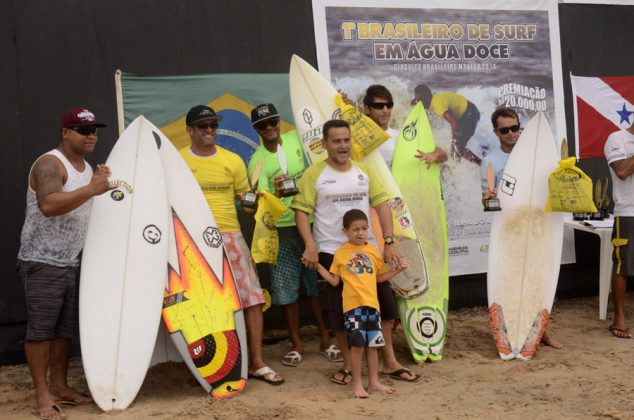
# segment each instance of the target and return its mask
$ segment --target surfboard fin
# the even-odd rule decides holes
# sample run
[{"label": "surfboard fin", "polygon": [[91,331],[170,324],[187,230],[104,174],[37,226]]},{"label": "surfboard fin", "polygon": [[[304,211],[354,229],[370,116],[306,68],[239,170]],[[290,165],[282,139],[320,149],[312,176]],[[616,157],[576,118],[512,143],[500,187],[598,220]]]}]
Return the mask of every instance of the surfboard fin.
[{"label": "surfboard fin", "polygon": [[504,360],[512,360],[515,356],[512,350],[508,337],[507,329],[505,323],[502,309],[500,305],[496,303],[493,303],[488,310],[493,335],[499,355]]},{"label": "surfboard fin", "polygon": [[517,356],[518,359],[529,360],[534,355],[538,348],[549,320],[549,315],[548,310],[544,309],[538,313],[530,330],[527,338],[520,352]]}]

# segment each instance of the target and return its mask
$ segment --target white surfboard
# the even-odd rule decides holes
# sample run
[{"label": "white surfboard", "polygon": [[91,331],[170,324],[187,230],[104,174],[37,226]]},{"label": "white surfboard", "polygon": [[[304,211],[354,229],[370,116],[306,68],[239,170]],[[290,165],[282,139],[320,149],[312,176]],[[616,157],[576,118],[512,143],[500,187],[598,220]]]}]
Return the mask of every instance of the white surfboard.
[{"label": "white surfboard", "polygon": [[79,309],[80,319],[80,338],[85,376],[93,398],[101,410],[124,409],[133,401],[141,386],[150,362],[161,317],[163,291],[166,279],[168,220],[167,200],[162,167],[155,141],[145,119],[141,116],[131,123],[114,146],[106,163],[112,171],[110,182],[118,185],[115,189],[94,198],[82,260]]},{"label": "white surfboard", "polygon": [[[199,186],[190,169],[167,137],[155,126],[151,125],[151,131],[159,148],[159,153],[165,174],[165,182],[171,215],[170,219],[168,259],[164,269],[170,272],[163,299],[163,317],[165,328],[178,352],[202,387],[214,398],[222,398],[236,394],[246,387],[248,372],[248,354],[245,323],[237,289],[224,250],[222,239],[213,216]],[[170,344],[165,341],[167,334],[159,334],[153,363],[177,359]]]},{"label": "white surfboard", "polygon": [[528,359],[533,356],[538,347],[546,327],[556,291],[561,259],[563,235],[563,213],[547,213],[543,211],[548,196],[548,175],[558,167],[558,150],[549,125],[544,115],[538,112],[531,120],[522,133],[509,158],[498,187],[498,195],[502,210],[494,214],[491,227],[487,283],[489,311],[493,332],[499,354],[502,359]]},{"label": "white surfboard", "polygon": [[[309,163],[314,163],[326,159],[327,154],[322,145],[322,127],[327,120],[341,118],[341,113],[335,102],[337,92],[325,78],[313,67],[296,55],[292,55],[289,73],[290,92],[292,107],[296,128]],[[392,214],[394,231],[399,240],[398,247],[402,254],[408,259],[409,265],[408,269],[393,278],[390,283],[395,291],[405,298],[414,298],[423,294],[430,286],[422,248],[415,229],[412,217],[399,189],[379,151],[376,149],[361,159],[361,163],[371,168],[382,181],[390,198],[388,202]],[[372,229],[377,232],[380,228],[375,220]],[[367,215],[374,219],[379,218],[373,215]]]}]

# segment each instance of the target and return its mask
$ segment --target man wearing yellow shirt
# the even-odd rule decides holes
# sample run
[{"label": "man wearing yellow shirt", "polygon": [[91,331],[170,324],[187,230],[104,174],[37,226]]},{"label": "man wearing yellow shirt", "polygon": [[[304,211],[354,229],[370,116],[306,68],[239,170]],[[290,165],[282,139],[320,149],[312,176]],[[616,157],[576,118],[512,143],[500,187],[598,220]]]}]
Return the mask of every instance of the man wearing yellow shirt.
[{"label": "man wearing yellow shirt", "polygon": [[248,338],[250,376],[273,385],[281,385],[285,379],[265,364],[262,355],[263,318],[261,306],[265,301],[250,251],[241,233],[235,206],[235,196],[239,197],[250,188],[248,183],[246,167],[239,156],[215,144],[218,124],[222,117],[216,114],[214,110],[204,105],[197,105],[188,112],[186,118],[187,131],[191,140],[191,146],[180,150],[181,155],[191,169],[205,196],[222,235],[225,249],[232,268],[243,306]]},{"label": "man wearing yellow shirt", "polygon": [[423,106],[438,116],[444,119],[450,124],[452,133],[452,147],[451,154],[453,158],[459,161],[462,157],[480,166],[481,158],[467,148],[467,143],[474,133],[480,118],[480,113],[476,106],[466,98],[459,94],[451,92],[439,92],[433,94],[428,86],[422,84],[415,87],[415,98],[411,101],[414,106],[418,101],[422,102]]}]

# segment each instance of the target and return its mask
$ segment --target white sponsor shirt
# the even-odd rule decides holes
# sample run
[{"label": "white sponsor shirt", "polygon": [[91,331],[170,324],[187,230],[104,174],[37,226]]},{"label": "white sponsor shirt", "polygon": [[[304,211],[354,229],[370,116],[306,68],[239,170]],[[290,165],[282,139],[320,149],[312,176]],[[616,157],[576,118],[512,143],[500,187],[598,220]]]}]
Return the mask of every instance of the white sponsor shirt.
[{"label": "white sponsor shirt", "polygon": [[611,165],[614,162],[628,158],[634,154],[634,135],[624,130],[612,133],[608,137],[604,147],[604,151],[609,167],[613,184],[612,195],[615,203],[614,212],[615,216],[634,216],[634,175],[629,176],[623,180],[618,177]]}]

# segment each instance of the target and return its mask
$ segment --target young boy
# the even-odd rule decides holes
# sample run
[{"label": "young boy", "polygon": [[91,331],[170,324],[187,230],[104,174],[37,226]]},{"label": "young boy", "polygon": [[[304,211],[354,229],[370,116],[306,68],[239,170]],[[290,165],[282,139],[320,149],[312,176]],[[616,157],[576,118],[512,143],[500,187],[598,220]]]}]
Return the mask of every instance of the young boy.
[{"label": "young boy", "polygon": [[335,288],[343,279],[343,307],[347,340],[351,349],[352,381],[354,396],[360,398],[367,398],[369,393],[364,389],[361,377],[361,368],[363,353],[367,346],[368,380],[368,390],[376,390],[391,394],[396,389],[382,384],[378,380],[378,363],[377,348],[385,345],[381,329],[381,320],[377,295],[377,283],[385,282],[408,267],[405,258],[400,259],[400,268],[388,270],[375,246],[367,242],[369,226],[367,215],[362,210],[354,209],[346,212],[343,218],[343,231],[349,240],[335,252],[330,272],[321,265],[316,266],[320,275]]}]

